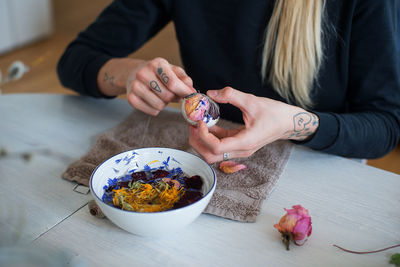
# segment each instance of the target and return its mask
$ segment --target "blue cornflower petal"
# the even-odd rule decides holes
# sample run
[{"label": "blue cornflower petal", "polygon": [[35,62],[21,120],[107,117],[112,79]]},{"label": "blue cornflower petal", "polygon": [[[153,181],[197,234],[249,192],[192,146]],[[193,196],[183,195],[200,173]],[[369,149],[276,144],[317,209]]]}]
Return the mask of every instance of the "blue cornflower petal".
[{"label": "blue cornflower petal", "polygon": [[165,166],[169,166],[168,162],[169,163],[171,157],[169,155],[167,159],[168,160],[163,161],[163,163]]},{"label": "blue cornflower petal", "polygon": [[131,177],[128,173],[128,175],[126,175],[120,178],[120,181],[127,181],[131,179]]},{"label": "blue cornflower petal", "polygon": [[175,163],[182,164],[174,158],[172,158],[172,161],[177,162]]},{"label": "blue cornflower petal", "polygon": [[137,153],[133,153],[131,157],[126,156],[124,159],[126,162],[125,166],[126,165],[127,165],[135,158],[135,154]]},{"label": "blue cornflower petal", "polygon": [[149,165],[146,164],[144,167],[144,170],[147,171],[151,171],[152,170]]},{"label": "blue cornflower petal", "polygon": [[211,119],[211,117],[208,113],[205,119],[205,123],[209,123]]},{"label": "blue cornflower petal", "polygon": [[115,185],[118,181],[118,179],[116,178],[109,178],[108,181],[109,186],[111,186]]}]

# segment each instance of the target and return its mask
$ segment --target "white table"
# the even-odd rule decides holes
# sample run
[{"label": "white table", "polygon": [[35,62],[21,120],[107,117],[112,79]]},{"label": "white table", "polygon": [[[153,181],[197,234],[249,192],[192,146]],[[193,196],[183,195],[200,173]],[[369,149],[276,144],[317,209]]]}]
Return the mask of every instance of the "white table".
[{"label": "white table", "polygon": [[[67,251],[72,262],[83,262],[90,266],[319,266],[390,266],[388,262],[392,254],[400,252],[398,248],[375,254],[359,255],[344,253],[331,245],[335,244],[355,250],[372,250],[400,243],[400,176],[343,158],[313,151],[300,147],[293,149],[287,165],[274,190],[264,203],[256,223],[242,223],[204,214],[188,227],[173,235],[157,239],[140,237],[124,232],[106,219],[98,219],[90,215],[86,204],[92,197],[73,192],[74,184],[60,178],[61,174],[71,162],[87,152],[98,134],[122,121],[132,110],[124,100],[97,100],[83,97],[55,95],[4,95],[0,96],[0,147],[6,147],[10,154],[25,151],[51,150],[63,155],[37,154],[27,163],[17,157],[0,158],[0,245],[7,245],[17,230],[21,233],[20,243],[28,243],[48,247],[55,251]],[[284,214],[283,208],[288,208],[298,203],[309,209],[312,218],[313,233],[303,247],[291,246],[291,251],[286,251],[280,239],[280,234],[272,227]]]}]

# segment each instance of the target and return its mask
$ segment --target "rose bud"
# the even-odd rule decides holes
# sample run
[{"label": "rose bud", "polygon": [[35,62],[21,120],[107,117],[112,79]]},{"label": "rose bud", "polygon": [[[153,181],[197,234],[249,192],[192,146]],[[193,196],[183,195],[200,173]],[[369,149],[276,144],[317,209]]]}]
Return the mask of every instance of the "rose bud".
[{"label": "rose bud", "polygon": [[307,209],[304,208],[300,205],[296,205],[289,209],[284,210],[288,213],[280,219],[279,223],[273,226],[282,234],[282,240],[285,245],[287,250],[289,250],[289,245],[290,241],[293,241],[295,245],[299,246],[303,245],[312,232],[311,219]]}]

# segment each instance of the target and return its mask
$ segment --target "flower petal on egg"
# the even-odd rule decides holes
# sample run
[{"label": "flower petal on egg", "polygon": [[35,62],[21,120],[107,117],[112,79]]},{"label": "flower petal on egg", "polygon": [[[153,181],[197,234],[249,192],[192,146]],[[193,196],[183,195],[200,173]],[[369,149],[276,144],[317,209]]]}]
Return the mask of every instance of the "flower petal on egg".
[{"label": "flower petal on egg", "polygon": [[189,119],[193,121],[198,121],[203,120],[205,114],[209,108],[210,104],[206,97],[201,94],[197,94],[186,100],[185,108],[186,114]]},{"label": "flower petal on egg", "polygon": [[224,172],[225,173],[234,173],[247,168],[247,166],[246,165],[237,163],[233,161],[222,161],[219,166],[220,170]]}]

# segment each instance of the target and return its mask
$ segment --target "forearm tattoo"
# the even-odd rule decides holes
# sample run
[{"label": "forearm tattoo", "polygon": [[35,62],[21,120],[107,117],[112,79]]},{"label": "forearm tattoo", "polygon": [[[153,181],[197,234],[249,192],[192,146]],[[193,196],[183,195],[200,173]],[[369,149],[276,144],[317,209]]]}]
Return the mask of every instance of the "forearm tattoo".
[{"label": "forearm tattoo", "polygon": [[304,140],[313,135],[319,124],[319,122],[317,116],[313,114],[306,112],[302,112],[295,114],[293,117],[293,131],[289,134],[288,139],[300,140]]},{"label": "forearm tattoo", "polygon": [[150,87],[155,91],[159,93],[161,93],[161,89],[157,82],[155,80],[151,80],[153,81],[150,81]]},{"label": "forearm tattoo", "polygon": [[161,78],[164,83],[164,84],[168,84],[169,80],[169,78],[165,72],[163,72],[163,70],[161,67],[157,69],[157,71]]},{"label": "forearm tattoo", "polygon": [[110,84],[113,88],[114,86],[114,82],[115,78],[114,76],[110,76],[106,71],[103,78],[103,82],[107,82],[108,80],[109,86]]}]

